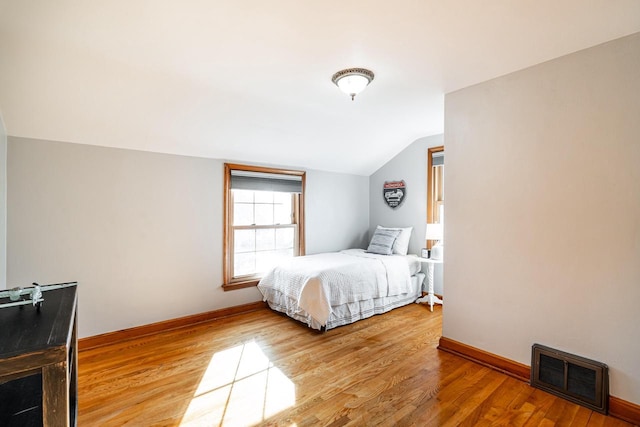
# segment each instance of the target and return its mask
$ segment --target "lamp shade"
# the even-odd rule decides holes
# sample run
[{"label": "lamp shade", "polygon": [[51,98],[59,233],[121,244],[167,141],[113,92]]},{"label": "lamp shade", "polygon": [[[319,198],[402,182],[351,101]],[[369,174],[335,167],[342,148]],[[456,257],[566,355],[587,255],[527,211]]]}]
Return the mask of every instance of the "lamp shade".
[{"label": "lamp shade", "polygon": [[426,230],[425,240],[437,240],[439,241],[443,239],[443,224],[439,223],[427,223]]}]

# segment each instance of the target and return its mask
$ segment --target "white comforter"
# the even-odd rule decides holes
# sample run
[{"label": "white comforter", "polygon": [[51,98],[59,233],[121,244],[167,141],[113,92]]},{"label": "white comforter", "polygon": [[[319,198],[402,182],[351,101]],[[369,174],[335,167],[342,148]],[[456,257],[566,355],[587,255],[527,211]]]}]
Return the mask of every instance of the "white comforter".
[{"label": "white comforter", "polygon": [[367,253],[360,249],[350,249],[335,253],[325,253],[294,258],[288,262],[278,266],[265,275],[258,285],[266,302],[275,291],[283,294],[295,302],[322,326],[326,325],[332,306],[374,298],[404,294],[412,291],[412,287],[407,260],[402,256],[387,256]]}]

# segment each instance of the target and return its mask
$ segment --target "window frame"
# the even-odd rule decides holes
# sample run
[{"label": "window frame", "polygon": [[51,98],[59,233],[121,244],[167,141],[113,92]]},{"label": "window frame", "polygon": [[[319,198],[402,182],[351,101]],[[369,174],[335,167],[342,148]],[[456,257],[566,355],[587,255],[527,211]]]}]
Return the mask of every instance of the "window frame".
[{"label": "window frame", "polygon": [[[293,219],[292,223],[296,225],[297,231],[295,252],[300,256],[305,254],[304,208],[305,204],[304,196],[305,192],[306,171],[292,170],[240,164],[224,163],[223,214],[223,283],[222,287],[226,291],[256,286],[260,280],[259,276],[233,278],[233,199],[231,191],[231,174],[233,170],[286,175],[301,176],[302,190],[301,194],[293,194],[292,198],[293,208]],[[274,226],[265,226],[270,229]],[[264,226],[254,226],[259,228]]]}]

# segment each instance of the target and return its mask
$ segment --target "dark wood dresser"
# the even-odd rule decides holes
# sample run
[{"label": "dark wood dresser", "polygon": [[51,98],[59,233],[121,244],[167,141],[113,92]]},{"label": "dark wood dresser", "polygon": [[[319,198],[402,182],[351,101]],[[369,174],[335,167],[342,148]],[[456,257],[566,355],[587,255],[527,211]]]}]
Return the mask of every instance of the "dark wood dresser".
[{"label": "dark wood dresser", "polygon": [[77,418],[77,285],[73,285],[59,289],[44,291],[42,304],[40,310],[30,305],[0,309],[0,426],[75,426]]}]

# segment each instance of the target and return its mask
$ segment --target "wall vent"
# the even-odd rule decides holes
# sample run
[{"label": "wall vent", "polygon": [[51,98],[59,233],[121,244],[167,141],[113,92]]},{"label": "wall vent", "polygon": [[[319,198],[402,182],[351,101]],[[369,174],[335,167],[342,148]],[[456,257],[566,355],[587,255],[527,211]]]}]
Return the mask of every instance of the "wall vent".
[{"label": "wall vent", "polygon": [[531,375],[531,385],[601,413],[607,414],[609,397],[608,368],[606,364],[598,362],[538,344],[534,344],[532,348]]}]

